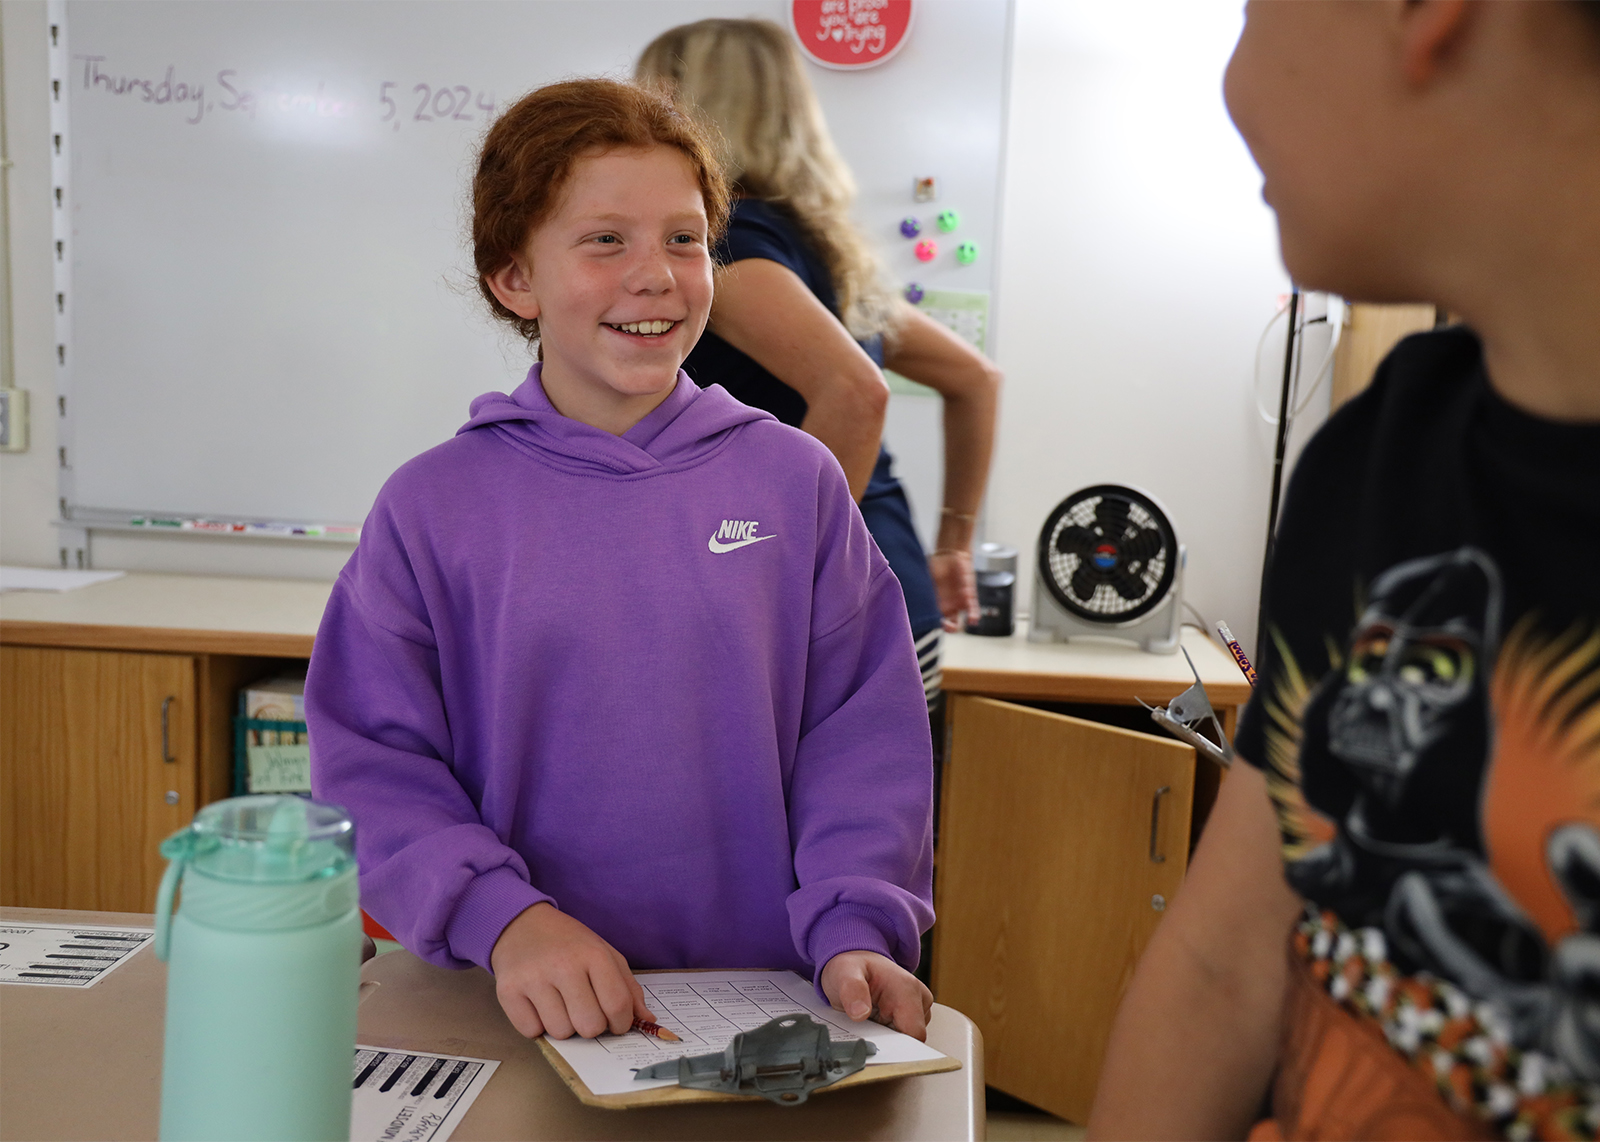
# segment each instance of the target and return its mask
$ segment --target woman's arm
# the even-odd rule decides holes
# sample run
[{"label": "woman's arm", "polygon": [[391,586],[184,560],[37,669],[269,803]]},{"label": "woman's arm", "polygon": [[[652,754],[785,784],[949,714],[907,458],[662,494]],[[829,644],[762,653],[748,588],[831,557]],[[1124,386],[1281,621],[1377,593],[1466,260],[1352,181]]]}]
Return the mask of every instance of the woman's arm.
[{"label": "woman's arm", "polygon": [[897,316],[897,329],[886,348],[885,367],[936,390],[943,398],[944,488],[939,533],[930,565],[947,629],[954,629],[956,616],[963,611],[974,613],[977,605],[970,553],[976,514],[982,501],[990,466],[1001,375],[997,368],[968,343],[908,305],[902,305]]},{"label": "woman's arm", "polygon": [[1089,1123],[1090,1138],[1242,1138],[1250,1128],[1275,1066],[1287,978],[1286,941],[1302,903],[1283,879],[1278,828],[1261,773],[1241,761],[1227,774],[1180,893],[1150,942],[1121,1005],[1111,1037]]},{"label": "woman's arm", "polygon": [[880,370],[834,315],[815,296],[795,272],[767,259],[746,259],[733,263],[718,276],[710,323],[712,331],[804,396],[809,409],[801,428],[827,446],[846,473],[852,495],[858,502],[864,492],[878,456],[889,392]]}]

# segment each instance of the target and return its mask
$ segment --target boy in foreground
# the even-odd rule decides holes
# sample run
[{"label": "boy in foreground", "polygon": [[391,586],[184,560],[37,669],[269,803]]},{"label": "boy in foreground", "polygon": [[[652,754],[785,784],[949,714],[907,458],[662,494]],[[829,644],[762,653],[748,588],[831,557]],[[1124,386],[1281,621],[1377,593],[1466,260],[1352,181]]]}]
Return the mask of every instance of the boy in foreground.
[{"label": "boy in foreground", "polygon": [[1307,449],[1293,478],[1267,584],[1260,685],[1237,734],[1242,758],[1225,782],[1183,889],[1140,963],[1113,1032],[1089,1129],[1093,1137],[1242,1137],[1271,1105],[1254,1137],[1594,1137],[1600,1122],[1600,3],[1590,0],[1527,4],[1408,0],[1254,3],[1225,80],[1228,108],[1263,172],[1289,272],[1301,285],[1368,302],[1433,301],[1464,324],[1404,341],[1381,366],[1371,388],[1338,412]]}]

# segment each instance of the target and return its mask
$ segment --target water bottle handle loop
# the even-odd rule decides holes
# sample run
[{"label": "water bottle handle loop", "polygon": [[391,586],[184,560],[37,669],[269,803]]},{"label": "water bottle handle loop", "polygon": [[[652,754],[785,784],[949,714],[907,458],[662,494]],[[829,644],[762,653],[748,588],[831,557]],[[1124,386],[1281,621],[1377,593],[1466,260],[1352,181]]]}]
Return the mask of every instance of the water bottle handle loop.
[{"label": "water bottle handle loop", "polygon": [[192,830],[186,828],[162,843],[161,852],[169,858],[169,863],[158,888],[154,940],[154,952],[159,961],[167,962],[169,951],[173,900],[181,878],[193,851]]}]

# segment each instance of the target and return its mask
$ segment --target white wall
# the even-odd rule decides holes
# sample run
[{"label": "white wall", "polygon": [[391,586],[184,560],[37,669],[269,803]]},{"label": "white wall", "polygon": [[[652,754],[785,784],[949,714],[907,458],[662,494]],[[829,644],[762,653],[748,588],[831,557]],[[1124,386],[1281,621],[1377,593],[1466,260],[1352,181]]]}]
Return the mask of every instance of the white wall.
[{"label": "white wall", "polygon": [[[1258,415],[1252,381],[1257,341],[1289,286],[1278,259],[1271,215],[1259,201],[1259,178],[1222,107],[1219,78],[1241,21],[1238,0],[1018,0],[994,335],[1007,382],[984,536],[1014,543],[1030,558],[1040,525],[1053,505],[1076,488],[1106,480],[1143,485],[1166,504],[1191,555],[1186,595],[1209,620],[1224,619],[1252,647],[1274,432]],[[50,280],[44,3],[40,0],[2,0],[7,119],[12,159],[11,206],[17,385],[33,390],[33,446],[28,453],[0,455],[0,557],[10,563],[55,564],[55,452],[48,284]],[[96,564],[137,568],[171,565],[171,543],[184,543],[184,568],[200,572],[332,577],[346,552],[240,543],[96,537]],[[937,408],[916,406],[894,417],[889,438],[937,430]],[[1262,361],[1261,401],[1275,411],[1282,323]],[[1301,422],[1312,427],[1325,407],[1326,383]],[[1324,337],[1308,339],[1307,367],[1319,361]],[[936,464],[915,483],[936,488]],[[917,503],[919,517],[937,510],[937,504]]]},{"label": "white wall", "polygon": [[[1289,285],[1279,260],[1272,216],[1259,199],[1259,176],[1224,111],[1220,77],[1242,21],[1239,0],[1018,0],[1003,199],[996,331],[999,361],[1007,377],[985,529],[986,538],[1013,543],[1031,561],[1040,526],[1055,504],[1079,487],[1108,481],[1142,486],[1164,503],[1190,556],[1186,596],[1209,621],[1226,620],[1248,648],[1253,645],[1274,433],[1257,415],[1251,378],[1257,341]],[[1276,381],[1266,381],[1263,395],[1276,411]]]}]

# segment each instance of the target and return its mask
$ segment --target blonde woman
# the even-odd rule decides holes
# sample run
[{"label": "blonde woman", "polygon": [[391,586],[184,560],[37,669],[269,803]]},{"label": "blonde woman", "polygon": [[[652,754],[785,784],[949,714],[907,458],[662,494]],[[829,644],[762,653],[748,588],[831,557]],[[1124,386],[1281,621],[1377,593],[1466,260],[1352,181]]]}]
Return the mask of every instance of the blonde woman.
[{"label": "blonde woman", "polygon": [[[720,384],[741,401],[766,410],[824,442],[840,462],[870,530],[902,584],[930,703],[937,694],[940,630],[955,629],[959,615],[977,611],[970,549],[991,455],[1000,374],[980,353],[888,291],[877,260],[848,214],[855,190],[852,176],[835,149],[796,48],[781,27],[764,20],[709,19],[667,30],[643,51],[636,78],[665,88],[721,132],[738,197],[726,238],[717,251],[721,266],[709,328],[684,365],[699,385]],[[926,557],[913,528],[909,506],[881,441],[888,396],[884,367],[936,389],[944,399],[944,498],[935,552]]]}]

